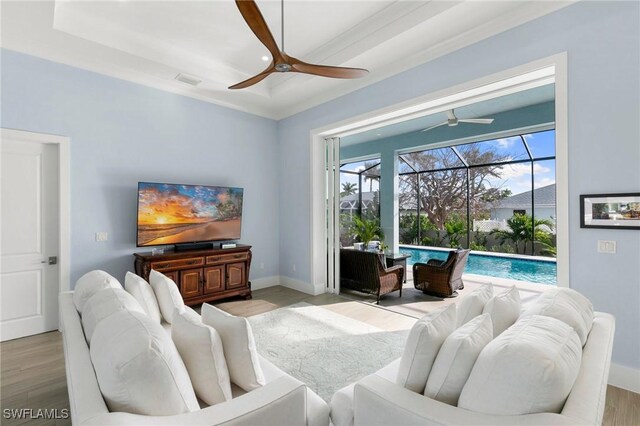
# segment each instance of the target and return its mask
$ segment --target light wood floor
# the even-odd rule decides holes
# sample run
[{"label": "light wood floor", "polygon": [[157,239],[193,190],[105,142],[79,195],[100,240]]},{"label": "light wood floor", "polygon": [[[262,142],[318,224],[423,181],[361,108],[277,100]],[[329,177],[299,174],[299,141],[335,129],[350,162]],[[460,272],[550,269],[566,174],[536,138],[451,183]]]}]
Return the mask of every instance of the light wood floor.
[{"label": "light wood floor", "polygon": [[[18,339],[0,344],[0,410],[22,408],[42,409],[46,408],[69,409],[61,339],[59,331]],[[278,286],[253,292],[254,299],[245,301],[234,301],[218,304],[223,309],[235,315],[251,316],[304,301],[386,330],[398,330],[410,328],[419,316],[441,304],[455,302],[451,299],[444,300],[425,297],[421,299],[418,294],[403,294],[404,304],[393,294],[386,296],[381,303],[382,307],[376,307],[365,297],[350,294],[345,297],[328,294],[313,296]],[[640,395],[609,385],[603,425],[631,426],[640,425]],[[47,420],[8,420],[1,417],[0,424],[69,425],[71,419]]]}]

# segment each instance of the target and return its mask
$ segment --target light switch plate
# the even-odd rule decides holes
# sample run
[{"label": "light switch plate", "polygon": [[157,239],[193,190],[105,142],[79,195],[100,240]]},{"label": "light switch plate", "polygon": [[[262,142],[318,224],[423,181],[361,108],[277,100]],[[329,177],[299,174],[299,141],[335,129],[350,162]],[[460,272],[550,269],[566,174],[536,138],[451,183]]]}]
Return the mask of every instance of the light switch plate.
[{"label": "light switch plate", "polygon": [[106,232],[96,232],[95,237],[95,241],[99,242],[103,242],[108,240],[108,233]]},{"label": "light switch plate", "polygon": [[616,241],[600,240],[598,240],[597,249],[598,253],[616,254]]}]

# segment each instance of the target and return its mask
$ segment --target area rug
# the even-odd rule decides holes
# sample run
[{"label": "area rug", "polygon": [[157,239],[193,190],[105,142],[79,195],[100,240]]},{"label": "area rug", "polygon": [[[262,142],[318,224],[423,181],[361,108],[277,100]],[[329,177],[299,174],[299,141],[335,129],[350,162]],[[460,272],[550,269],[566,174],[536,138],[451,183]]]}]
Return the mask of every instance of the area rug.
[{"label": "area rug", "polygon": [[258,350],[261,355],[292,376],[303,382],[323,399],[328,402],[335,391],[376,371],[401,356],[409,330],[390,332],[341,315],[321,307],[303,302],[248,318],[253,330]]},{"label": "area rug", "polygon": [[[443,298],[432,296],[425,294],[420,290],[415,289],[412,282],[406,283],[403,287],[402,297],[399,297],[398,292],[393,292],[381,297],[379,304],[376,304],[376,296],[363,293],[347,289],[342,290],[339,296],[352,300],[368,304],[383,309],[418,319],[427,314],[435,310],[453,303],[458,303],[467,295],[485,283],[471,279],[465,279],[465,286],[463,290],[458,290],[458,296],[454,298]],[[523,306],[529,304],[538,297],[540,293],[554,287],[546,285],[519,283],[518,287]],[[496,294],[509,290],[513,283],[503,283],[493,282],[495,295]]]}]

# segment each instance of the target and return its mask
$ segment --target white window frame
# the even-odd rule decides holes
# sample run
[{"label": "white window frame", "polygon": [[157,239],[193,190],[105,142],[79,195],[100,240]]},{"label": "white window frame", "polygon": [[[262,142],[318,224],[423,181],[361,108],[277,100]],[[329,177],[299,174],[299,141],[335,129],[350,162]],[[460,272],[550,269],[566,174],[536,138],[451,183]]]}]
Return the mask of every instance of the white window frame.
[{"label": "white window frame", "polygon": [[[327,158],[325,148],[325,139],[346,136],[435,113],[548,84],[555,83],[556,172],[557,250],[557,282],[559,287],[570,287],[569,242],[568,138],[567,89],[567,52],[558,54],[442,90],[404,102],[315,129],[310,132],[310,187],[311,201],[310,222],[311,244],[310,251],[311,279],[314,287],[336,288],[334,275],[327,275],[327,236],[336,231],[327,227],[327,191],[326,184]],[[335,206],[339,201],[335,196],[332,202]]]}]

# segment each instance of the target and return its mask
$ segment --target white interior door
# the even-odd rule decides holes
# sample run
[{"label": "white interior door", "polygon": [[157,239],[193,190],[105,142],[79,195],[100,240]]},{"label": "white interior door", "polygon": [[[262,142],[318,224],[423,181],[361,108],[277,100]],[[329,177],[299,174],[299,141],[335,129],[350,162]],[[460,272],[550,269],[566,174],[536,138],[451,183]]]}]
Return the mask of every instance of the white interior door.
[{"label": "white interior door", "polygon": [[3,137],[1,152],[1,223],[0,310],[0,340],[3,341],[57,329],[58,324],[57,300],[59,285],[59,274],[57,260],[59,244],[59,196],[58,145],[20,140],[12,137]]}]

